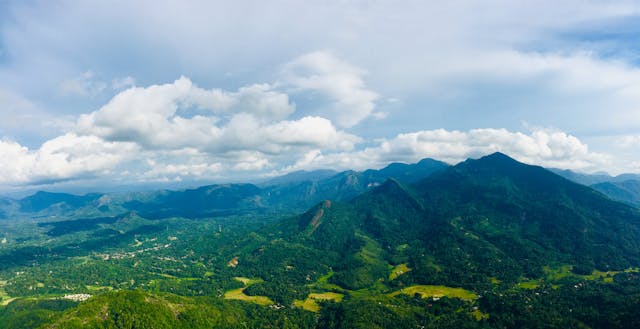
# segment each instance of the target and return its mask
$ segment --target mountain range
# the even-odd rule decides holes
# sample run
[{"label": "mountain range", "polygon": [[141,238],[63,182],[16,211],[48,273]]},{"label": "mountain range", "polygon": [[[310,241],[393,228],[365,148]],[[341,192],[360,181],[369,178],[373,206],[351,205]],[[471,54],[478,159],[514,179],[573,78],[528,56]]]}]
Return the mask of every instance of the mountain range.
[{"label": "mountain range", "polygon": [[[18,213],[34,219],[14,228],[16,221],[9,221],[10,232],[41,234],[41,239],[28,239],[16,249],[0,249],[2,286],[0,293],[32,297],[7,299],[8,308],[0,309],[0,326],[20,328],[27,317],[43,328],[117,328],[145,326],[163,328],[257,327],[330,328],[633,328],[640,324],[636,310],[640,305],[640,209],[634,206],[637,185],[633,179],[583,185],[541,167],[521,163],[500,152],[452,165],[427,158],[415,164],[392,164],[380,170],[297,172],[259,184],[220,184],[179,191],[166,190],[140,193],[75,195],[41,192],[20,200],[0,199],[0,207],[8,219]],[[98,295],[85,302],[50,305],[38,296],[37,289],[48,289],[46,296],[71,290]],[[26,309],[37,309],[41,317],[33,321]]]},{"label": "mountain range", "polygon": [[108,195],[95,193],[80,196],[66,193],[54,193],[41,191],[17,201],[17,209],[9,207],[12,203],[8,198],[4,205],[0,203],[0,208],[7,212],[11,210],[27,213],[52,213],[71,212],[84,208],[101,209],[106,214],[114,214],[125,211],[134,211],[147,218],[160,218],[175,217],[200,218],[250,212],[286,212],[292,214],[302,211],[325,199],[346,200],[380,185],[387,179],[392,177],[407,183],[414,182],[449,166],[445,163],[431,159],[425,159],[415,164],[393,163],[379,170],[370,169],[362,172],[352,171],[337,172],[329,170],[321,170],[310,172],[296,172],[272,179],[257,185],[251,184],[220,184],[203,186],[196,188],[177,191],[165,190],[146,192],[112,194]]}]

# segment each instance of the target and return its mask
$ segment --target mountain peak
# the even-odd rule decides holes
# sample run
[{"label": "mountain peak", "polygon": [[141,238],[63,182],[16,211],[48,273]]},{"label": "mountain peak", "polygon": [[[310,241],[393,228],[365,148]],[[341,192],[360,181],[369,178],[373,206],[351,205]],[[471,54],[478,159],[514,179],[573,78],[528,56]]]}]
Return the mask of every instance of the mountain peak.
[{"label": "mountain peak", "polygon": [[506,173],[515,170],[527,168],[540,168],[537,166],[531,166],[518,161],[501,152],[497,152],[484,156],[478,159],[469,159],[455,166],[458,168],[466,168],[474,170],[483,170],[496,171]]},{"label": "mountain peak", "polygon": [[503,153],[499,152],[496,152],[482,157],[475,161],[485,162],[489,163],[493,165],[502,164],[522,164],[522,163],[507,155]]}]

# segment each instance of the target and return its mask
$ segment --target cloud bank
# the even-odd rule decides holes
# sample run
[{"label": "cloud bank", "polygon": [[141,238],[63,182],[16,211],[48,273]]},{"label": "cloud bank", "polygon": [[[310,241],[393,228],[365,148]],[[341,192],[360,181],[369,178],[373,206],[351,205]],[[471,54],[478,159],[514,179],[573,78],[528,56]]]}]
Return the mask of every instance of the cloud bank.
[{"label": "cloud bank", "polygon": [[[339,169],[363,169],[383,166],[392,161],[413,162],[429,157],[452,163],[498,151],[506,153],[524,162],[553,167],[592,171],[611,165],[611,157],[590,151],[587,145],[574,136],[556,129],[534,128],[527,133],[491,128],[464,131],[437,129],[398,134],[392,138],[369,140],[337,128],[333,120],[339,121],[345,118],[339,115],[332,120],[321,116],[304,115],[297,117],[297,107],[290,100],[288,87],[295,84],[324,93],[330,102],[346,97],[344,112],[360,120],[374,112],[373,93],[352,103],[364,105],[367,109],[347,107],[351,100],[349,91],[366,89],[362,82],[332,85],[330,92],[324,83],[295,82],[282,86],[267,83],[244,86],[235,91],[200,88],[184,75],[171,83],[141,87],[131,87],[119,93],[97,111],[80,115],[70,132],[49,140],[33,151],[13,141],[0,141],[0,157],[13,160],[0,163],[0,184],[19,186],[83,179],[108,179],[118,182],[165,182],[187,180],[225,180],[286,173],[294,170],[326,168]],[[347,76],[355,72],[351,66],[343,65]],[[634,138],[629,144],[638,142]]]},{"label": "cloud bank", "polygon": [[206,1],[91,3],[64,0],[56,2],[0,2],[0,133],[2,158],[0,184],[22,186],[47,182],[94,179],[111,182],[131,182],[193,180],[229,181],[310,168],[360,169],[383,166],[390,161],[412,162],[427,156],[453,162],[500,150],[525,162],[587,171],[640,172],[640,146],[637,137],[640,126],[640,78],[638,48],[640,5],[634,1],[512,1],[498,0],[443,3],[424,1],[382,2],[350,1],[346,2],[246,1],[223,3]]},{"label": "cloud bank", "polygon": [[512,132],[505,129],[486,128],[466,131],[430,130],[399,134],[393,138],[380,141],[377,145],[353,152],[325,153],[319,150],[309,152],[303,156],[293,165],[286,170],[330,168],[343,168],[364,169],[372,167],[380,167],[394,161],[407,162],[416,162],[423,158],[428,157],[454,164],[469,158],[476,158],[495,152],[503,152],[522,162],[554,168],[562,168],[583,171],[594,171],[611,165],[612,159],[607,155],[589,151],[588,146],[575,137],[557,130],[545,129],[535,129],[528,133]]}]

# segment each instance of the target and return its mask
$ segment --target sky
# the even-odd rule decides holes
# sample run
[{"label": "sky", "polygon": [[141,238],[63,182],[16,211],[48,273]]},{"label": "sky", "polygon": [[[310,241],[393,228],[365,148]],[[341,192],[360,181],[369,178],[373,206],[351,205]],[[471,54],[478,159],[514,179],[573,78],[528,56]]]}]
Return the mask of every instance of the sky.
[{"label": "sky", "polygon": [[414,162],[427,157],[453,163],[499,151],[526,163],[585,172],[640,173],[640,4],[636,1],[521,1],[517,0],[453,1],[18,1],[0,0],[0,193],[39,189],[106,188],[150,184],[178,185],[205,182],[251,181],[295,171],[328,168],[337,170],[379,168],[391,162]]}]

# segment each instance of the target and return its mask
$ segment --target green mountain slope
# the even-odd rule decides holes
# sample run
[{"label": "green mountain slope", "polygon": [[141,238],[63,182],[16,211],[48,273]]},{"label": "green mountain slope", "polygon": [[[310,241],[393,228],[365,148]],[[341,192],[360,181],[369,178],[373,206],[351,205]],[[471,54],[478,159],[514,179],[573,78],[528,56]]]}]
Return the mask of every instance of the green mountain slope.
[{"label": "green mountain slope", "polygon": [[[438,284],[476,289],[489,286],[491,280],[516,283],[523,278],[538,278],[543,276],[545,267],[570,263],[576,273],[587,274],[595,270],[622,270],[640,265],[640,214],[637,209],[610,200],[590,188],[571,182],[540,167],[525,165],[499,153],[476,160],[470,160],[433,175],[414,185],[407,186],[395,180],[389,180],[380,186],[344,204],[325,201],[299,217],[291,218],[261,231],[266,240],[244,266],[266,268],[272,263],[284,268],[297,247],[325,253],[315,257],[317,262],[311,267],[317,276],[322,268],[332,268],[335,274],[330,281],[344,288],[361,289],[382,281],[389,285]],[[392,282],[387,279],[388,266],[406,263],[412,270]],[[281,253],[278,248],[291,249]]]},{"label": "green mountain slope", "polygon": [[20,210],[24,212],[38,212],[46,209],[54,205],[59,205],[61,210],[64,210],[82,207],[86,206],[99,199],[103,195],[99,194],[89,194],[81,196],[63,193],[54,193],[41,191],[20,200]]},{"label": "green mountain slope", "polygon": [[417,186],[431,206],[430,210],[442,219],[450,221],[459,217],[458,227],[487,240],[511,256],[536,262],[540,259],[547,261],[570,261],[601,269],[623,268],[639,262],[640,218],[637,210],[619,203],[610,201],[590,188],[576,184],[551,173],[540,167],[524,165],[501,154],[495,154],[478,160],[471,160],[460,164],[440,175],[428,178]]},{"label": "green mountain slope", "polygon": [[198,218],[219,216],[227,214],[240,213],[261,208],[261,189],[251,184],[225,184],[223,185],[213,185],[179,191],[164,191],[153,195],[151,200],[140,201],[134,200],[122,204],[127,209],[136,211],[142,216],[149,219],[173,217]]},{"label": "green mountain slope", "polygon": [[324,179],[302,181],[295,184],[276,185],[266,189],[266,200],[279,208],[298,209],[302,206],[306,209],[326,199],[337,201],[346,201],[383,184],[387,179],[392,178],[407,184],[415,182],[447,168],[449,165],[443,162],[431,159],[424,159],[415,164],[393,163],[379,170],[368,169],[362,172],[352,171],[345,171]]},{"label": "green mountain slope", "polygon": [[18,201],[20,208],[11,207],[10,202],[5,205],[0,203],[0,216],[5,216],[5,213],[21,215],[47,211],[52,214],[75,211],[100,216],[109,216],[120,215],[125,212],[134,211],[143,217],[153,219],[176,217],[193,218],[207,218],[252,213],[298,213],[325,199],[340,200],[348,200],[379,185],[389,178],[395,178],[404,182],[412,182],[426,177],[447,167],[446,163],[430,159],[425,159],[415,164],[394,163],[380,170],[348,171],[337,173],[331,170],[301,171],[278,177],[259,185],[247,184],[216,184],[178,191],[166,190],[108,195],[90,194],[79,196],[63,193],[39,192]]},{"label": "green mountain slope", "polygon": [[603,193],[613,199],[622,202],[624,202],[637,207],[640,207],[640,180],[626,180],[619,182],[605,182],[591,185],[591,187]]},{"label": "green mountain slope", "polygon": [[[612,200],[591,188],[571,182],[545,169],[521,163],[498,153],[433,172],[419,181],[386,179],[356,196],[346,198],[348,187],[358,187],[369,178],[364,173],[346,172],[321,180],[284,185],[315,188],[314,193],[296,198],[301,204],[323,194],[340,196],[341,200],[322,200],[300,215],[266,221],[254,218],[251,226],[240,223],[253,217],[210,217],[197,221],[176,218],[152,220],[136,217],[145,211],[182,209],[181,204],[192,205],[194,209],[225,210],[268,208],[274,197],[257,186],[211,186],[174,194],[166,192],[139,203],[137,212],[127,217],[101,217],[49,222],[34,226],[47,240],[48,246],[14,251],[4,249],[5,265],[0,282],[0,298],[8,307],[0,307],[0,324],[28,323],[45,328],[121,328],[142,327],[167,328],[418,328],[635,328],[640,322],[636,310],[640,305],[640,210]],[[51,302],[52,295],[38,295],[38,289],[56,294],[78,291],[95,295],[80,304]],[[70,243],[71,237],[110,232],[94,242],[99,248]],[[67,272],[78,268],[75,278],[83,283],[68,288]],[[395,164],[388,169],[400,177],[407,167]],[[11,259],[27,259],[13,266]],[[134,224],[154,229],[134,229]],[[25,311],[29,306],[36,312],[31,314]]]}]

